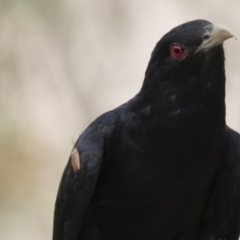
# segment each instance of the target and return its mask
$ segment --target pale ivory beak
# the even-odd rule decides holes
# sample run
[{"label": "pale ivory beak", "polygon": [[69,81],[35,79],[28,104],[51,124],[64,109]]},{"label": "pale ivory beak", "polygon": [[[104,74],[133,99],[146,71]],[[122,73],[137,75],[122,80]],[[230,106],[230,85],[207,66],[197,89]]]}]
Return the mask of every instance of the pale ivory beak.
[{"label": "pale ivory beak", "polygon": [[226,40],[233,37],[236,39],[237,39],[231,32],[229,29],[222,25],[218,24],[212,24],[205,27],[205,32],[203,36],[204,39],[202,43],[199,47],[196,52],[200,50],[207,50],[222,43]]}]

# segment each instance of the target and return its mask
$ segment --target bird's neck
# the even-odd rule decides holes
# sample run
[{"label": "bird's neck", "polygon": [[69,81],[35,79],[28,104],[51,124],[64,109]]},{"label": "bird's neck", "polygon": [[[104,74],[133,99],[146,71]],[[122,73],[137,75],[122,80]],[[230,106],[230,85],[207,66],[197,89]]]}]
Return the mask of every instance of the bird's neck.
[{"label": "bird's neck", "polygon": [[[205,61],[209,64],[201,65],[193,64],[189,63],[189,67],[192,71],[190,74],[189,72],[181,74],[176,72],[170,72],[162,71],[156,66],[147,70],[143,86],[139,94],[142,105],[151,106],[153,115],[161,117],[166,116],[175,116],[176,117],[185,115],[187,119],[192,115],[200,114],[210,119],[215,119],[215,121],[220,121],[225,124],[225,78],[224,57],[224,53],[222,47],[218,47],[220,48],[215,50],[211,53],[207,53]],[[213,61],[212,57],[213,55],[215,60],[217,56],[218,61]]]}]

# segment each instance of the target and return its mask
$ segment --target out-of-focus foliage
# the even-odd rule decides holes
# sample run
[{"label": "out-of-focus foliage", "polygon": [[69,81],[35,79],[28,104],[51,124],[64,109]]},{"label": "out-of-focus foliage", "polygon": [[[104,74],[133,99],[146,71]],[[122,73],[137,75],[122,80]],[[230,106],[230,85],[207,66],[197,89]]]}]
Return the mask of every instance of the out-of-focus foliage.
[{"label": "out-of-focus foliage", "polygon": [[[72,143],[89,123],[98,115],[117,106],[130,98],[140,89],[149,57],[154,45],[163,34],[171,28],[185,21],[202,18],[228,26],[240,38],[239,18],[240,1],[226,0],[177,1],[133,0],[91,0],[87,1],[77,0],[60,1],[54,0],[0,0],[0,142],[0,213],[0,239],[9,240],[51,239],[54,203],[60,178],[72,147]],[[230,40],[226,42],[227,76],[227,120],[229,125],[240,131],[240,71],[239,67],[240,43]]]}]

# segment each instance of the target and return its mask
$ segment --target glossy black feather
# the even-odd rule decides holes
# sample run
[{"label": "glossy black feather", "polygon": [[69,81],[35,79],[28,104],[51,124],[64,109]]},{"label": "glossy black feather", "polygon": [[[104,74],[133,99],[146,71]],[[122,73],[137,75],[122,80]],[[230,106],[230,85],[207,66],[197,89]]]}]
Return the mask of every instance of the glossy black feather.
[{"label": "glossy black feather", "polygon": [[[195,52],[202,42],[203,28],[211,23],[203,20],[198,20],[181,25],[172,30],[163,37],[156,46],[151,57],[142,88],[135,97],[123,105],[97,118],[84,132],[80,137],[75,146],[80,153],[81,163],[81,171],[75,174],[69,162],[64,172],[57,198],[55,211],[53,240],[176,240],[190,240],[195,239],[218,240],[222,239],[237,240],[240,232],[240,138],[239,134],[228,128],[225,122],[225,85],[224,52],[221,44],[206,51]],[[169,53],[169,44],[178,42],[186,47],[186,55],[182,60],[174,59]]]}]

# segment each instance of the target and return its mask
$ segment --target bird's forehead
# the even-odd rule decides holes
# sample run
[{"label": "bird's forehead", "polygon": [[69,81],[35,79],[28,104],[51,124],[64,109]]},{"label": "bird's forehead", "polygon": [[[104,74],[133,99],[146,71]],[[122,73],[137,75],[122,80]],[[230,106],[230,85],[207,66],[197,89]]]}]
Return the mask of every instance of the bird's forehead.
[{"label": "bird's forehead", "polygon": [[187,22],[176,27],[169,31],[162,39],[164,41],[176,41],[181,43],[190,44],[198,44],[200,40],[201,41],[202,41],[202,37],[205,31],[204,27],[205,27],[211,24],[211,22],[204,20],[197,20],[193,21]]},{"label": "bird's forehead", "polygon": [[190,21],[182,24],[172,29],[171,31],[181,30],[182,31],[197,31],[203,28],[208,25],[212,24],[212,23],[206,20],[193,20],[195,21]]}]

